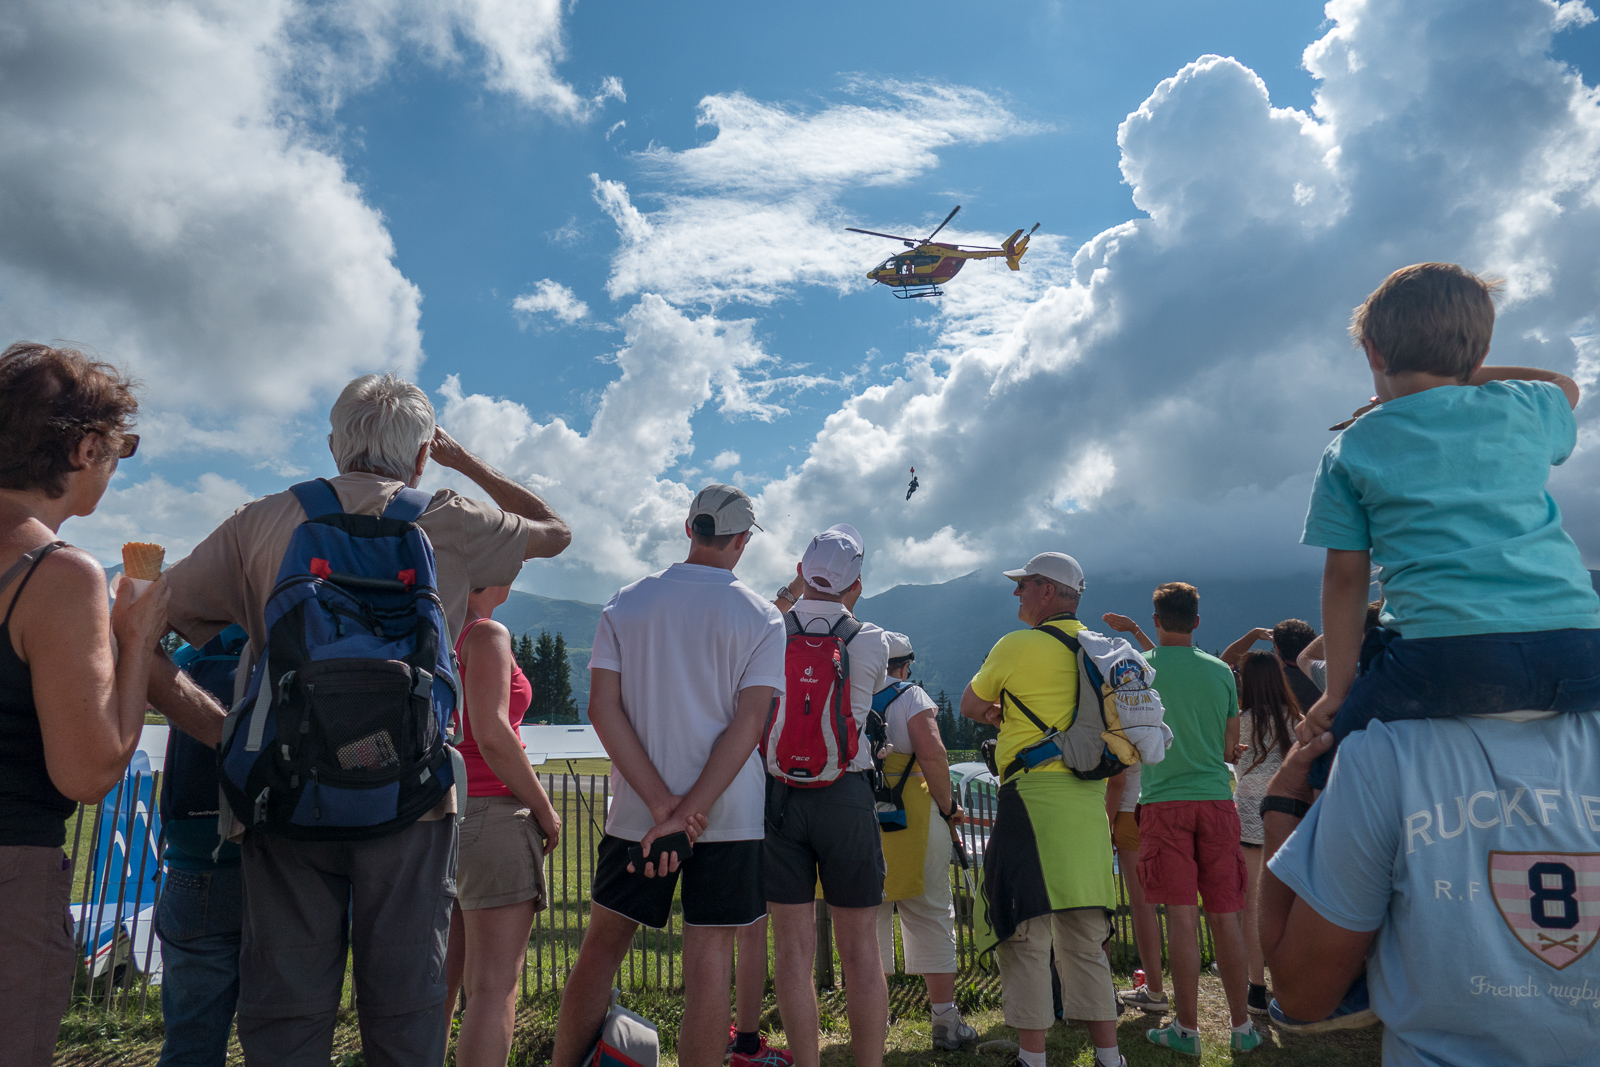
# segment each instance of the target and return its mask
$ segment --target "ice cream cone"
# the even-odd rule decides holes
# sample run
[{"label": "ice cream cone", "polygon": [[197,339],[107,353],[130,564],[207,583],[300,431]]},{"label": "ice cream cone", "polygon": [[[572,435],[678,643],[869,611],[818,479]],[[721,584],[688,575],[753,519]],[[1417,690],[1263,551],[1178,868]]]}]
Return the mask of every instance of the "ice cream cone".
[{"label": "ice cream cone", "polygon": [[130,578],[154,581],[160,577],[165,553],[164,547],[158,544],[134,542],[127,542],[123,547],[124,573]]}]

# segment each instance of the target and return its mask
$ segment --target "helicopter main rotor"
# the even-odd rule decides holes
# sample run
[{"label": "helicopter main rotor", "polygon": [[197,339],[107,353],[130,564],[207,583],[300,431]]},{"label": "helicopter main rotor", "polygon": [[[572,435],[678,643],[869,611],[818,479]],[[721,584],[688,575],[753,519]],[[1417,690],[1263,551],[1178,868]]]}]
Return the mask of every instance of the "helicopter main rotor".
[{"label": "helicopter main rotor", "polygon": [[934,236],[943,229],[961,208],[958,204],[928,237],[918,241],[900,236],[850,227],[844,228],[849,232],[854,232],[901,241],[908,248],[914,248],[931,242]]}]

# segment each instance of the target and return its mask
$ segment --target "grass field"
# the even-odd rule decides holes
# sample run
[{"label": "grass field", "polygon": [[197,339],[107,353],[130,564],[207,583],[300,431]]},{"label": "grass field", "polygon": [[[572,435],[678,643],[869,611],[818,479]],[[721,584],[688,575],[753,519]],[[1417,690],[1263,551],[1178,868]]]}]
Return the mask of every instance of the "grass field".
[{"label": "grass field", "polygon": [[[1202,1067],[1246,1062],[1261,1067],[1374,1067],[1381,1062],[1381,1028],[1306,1037],[1283,1036],[1269,1030],[1266,1044],[1246,1057],[1237,1057],[1228,1049],[1226,1009],[1218,980],[1205,975],[1201,983]],[[59,1048],[54,1063],[60,1067],[85,1067],[102,1064],[141,1067],[155,1064],[161,1046],[158,1016],[111,1025],[82,1016],[69,1019],[62,1036],[71,1035],[74,1046]],[[997,1067],[1007,1061],[1003,1052],[932,1052],[925,1002],[894,1021],[887,1040],[885,1067],[956,1067]],[[549,1062],[559,996],[547,990],[520,1004],[511,1063],[531,1067]],[[1197,1062],[1148,1043],[1143,1034],[1156,1021],[1131,1011],[1118,1022],[1119,1044],[1131,1067],[1151,1067]],[[624,1003],[662,1026],[663,1063],[675,1067],[677,1060],[672,1050],[682,1009],[679,996],[653,990],[624,996]],[[834,989],[822,994],[823,1058],[824,1067],[845,1067],[854,1062],[850,1052],[843,991]],[[1091,1067],[1094,1049],[1083,1026],[1062,1023],[1049,1032],[1048,1047],[1051,1067]],[[358,1067],[359,1038],[352,1013],[342,1013],[334,1044],[336,1066]],[[985,1042],[1015,1040],[997,1007],[968,1012],[968,1019]],[[769,992],[762,1021],[777,1046],[784,1044],[774,1002]],[[920,979],[901,976],[891,980],[895,985],[920,987]],[[236,1041],[230,1046],[229,1065],[244,1063]],[[453,1043],[446,1065],[454,1064]]]}]

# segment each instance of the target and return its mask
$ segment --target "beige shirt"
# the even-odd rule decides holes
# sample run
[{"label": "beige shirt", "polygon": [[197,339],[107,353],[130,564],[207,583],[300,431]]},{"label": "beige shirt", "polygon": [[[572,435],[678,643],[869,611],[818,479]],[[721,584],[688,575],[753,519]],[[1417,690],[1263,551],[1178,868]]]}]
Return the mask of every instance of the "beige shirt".
[{"label": "beige shirt", "polygon": [[[293,532],[307,517],[293,492],[283,491],[243,505],[188,555],[165,572],[171,590],[168,623],[196,648],[234,622],[249,633],[253,659],[258,659],[266,643],[264,612]],[[463,625],[471,589],[511,584],[525,559],[532,522],[444,488],[437,492],[417,523],[427,534],[434,550],[439,592],[451,632],[447,639],[450,646]],[[347,512],[379,515],[403,483],[374,474],[352,473],[329,479]]]}]

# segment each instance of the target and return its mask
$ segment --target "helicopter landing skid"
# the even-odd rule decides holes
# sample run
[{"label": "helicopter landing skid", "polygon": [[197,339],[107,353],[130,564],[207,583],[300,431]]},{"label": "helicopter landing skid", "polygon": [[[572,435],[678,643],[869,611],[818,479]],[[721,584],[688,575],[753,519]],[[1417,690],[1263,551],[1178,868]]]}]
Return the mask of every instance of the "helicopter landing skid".
[{"label": "helicopter landing skid", "polygon": [[944,296],[943,291],[935,284],[895,286],[893,291],[896,298],[901,299],[911,299]]}]

